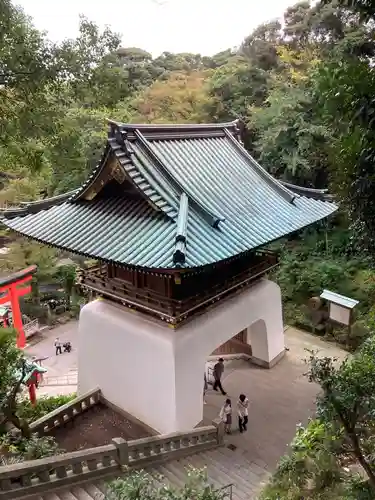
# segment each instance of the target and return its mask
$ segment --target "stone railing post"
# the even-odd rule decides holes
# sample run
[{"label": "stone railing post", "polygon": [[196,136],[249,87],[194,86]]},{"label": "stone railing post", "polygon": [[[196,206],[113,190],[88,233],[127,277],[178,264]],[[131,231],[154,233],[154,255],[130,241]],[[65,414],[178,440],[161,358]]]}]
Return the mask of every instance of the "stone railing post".
[{"label": "stone railing post", "polygon": [[117,461],[121,468],[124,468],[128,466],[129,462],[129,456],[128,443],[122,438],[112,438],[112,443],[116,446],[117,450]]},{"label": "stone railing post", "polygon": [[216,426],[217,434],[217,443],[220,445],[224,443],[224,439],[225,433],[224,428],[224,424],[222,420],[218,418],[217,418],[212,421],[212,424],[215,428]]}]

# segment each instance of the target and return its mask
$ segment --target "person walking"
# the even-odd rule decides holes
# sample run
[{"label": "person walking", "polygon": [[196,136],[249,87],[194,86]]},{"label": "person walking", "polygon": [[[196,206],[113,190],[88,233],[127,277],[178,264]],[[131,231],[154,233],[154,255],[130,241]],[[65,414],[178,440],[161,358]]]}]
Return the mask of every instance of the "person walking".
[{"label": "person walking", "polygon": [[232,411],[231,400],[227,398],[221,410],[219,415],[224,424],[224,430],[227,434],[231,434],[232,416]]},{"label": "person walking", "polygon": [[62,354],[62,350],[61,343],[58,337],[55,340],[54,344],[56,352],[56,357],[58,354]]},{"label": "person walking", "polygon": [[214,377],[214,381],[213,388],[216,392],[219,388],[224,396],[227,394],[224,390],[221,383],[221,378],[223,374],[224,370],[224,360],[223,358],[219,358],[218,362],[214,365],[213,375]]},{"label": "person walking", "polygon": [[248,409],[249,401],[245,394],[240,394],[237,404],[238,417],[238,421],[240,433],[242,433],[247,430],[248,416]]}]

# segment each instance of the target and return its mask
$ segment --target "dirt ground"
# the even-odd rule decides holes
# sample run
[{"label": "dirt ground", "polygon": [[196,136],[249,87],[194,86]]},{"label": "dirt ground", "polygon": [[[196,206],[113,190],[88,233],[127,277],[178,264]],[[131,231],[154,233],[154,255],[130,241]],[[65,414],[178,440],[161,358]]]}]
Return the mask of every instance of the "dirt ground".
[{"label": "dirt ground", "polygon": [[108,408],[104,404],[99,404],[94,406],[82,414],[78,416],[72,421],[57,429],[52,434],[58,443],[59,447],[68,452],[108,444],[111,442],[112,438],[121,437],[127,440],[142,438],[151,435],[142,426],[128,420],[123,416]]}]

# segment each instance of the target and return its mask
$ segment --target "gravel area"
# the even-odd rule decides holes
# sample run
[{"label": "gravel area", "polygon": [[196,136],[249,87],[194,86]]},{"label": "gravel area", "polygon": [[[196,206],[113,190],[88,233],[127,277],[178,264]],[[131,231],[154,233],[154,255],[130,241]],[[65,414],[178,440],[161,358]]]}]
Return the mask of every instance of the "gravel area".
[{"label": "gravel area", "polygon": [[97,404],[82,414],[78,416],[72,421],[57,429],[52,433],[61,448],[68,452],[108,444],[111,442],[112,438],[119,437],[129,440],[146,437],[151,434],[140,425],[127,419],[123,416],[102,404]]}]

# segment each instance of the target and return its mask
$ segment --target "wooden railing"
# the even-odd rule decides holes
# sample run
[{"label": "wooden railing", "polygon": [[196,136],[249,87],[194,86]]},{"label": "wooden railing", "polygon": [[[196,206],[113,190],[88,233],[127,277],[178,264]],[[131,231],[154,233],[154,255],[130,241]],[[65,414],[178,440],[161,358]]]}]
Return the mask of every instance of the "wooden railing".
[{"label": "wooden railing", "polygon": [[224,436],[222,422],[215,421],[212,426],[203,427],[184,433],[175,433],[126,442],[123,438],[116,438],[108,445],[7,466],[0,467],[0,500],[9,500],[29,495],[36,495],[62,487],[69,487],[74,484],[90,480],[117,475],[125,470],[156,464],[186,456],[222,445]]},{"label": "wooden railing", "polygon": [[254,253],[254,262],[250,267],[243,271],[233,275],[223,283],[219,283],[202,290],[196,295],[184,300],[173,299],[149,290],[139,289],[117,278],[109,278],[106,274],[105,267],[94,267],[82,270],[79,282],[82,287],[87,288],[99,294],[148,313],[174,325],[182,323],[185,319],[194,314],[200,309],[205,308],[250,283],[259,279],[278,265],[278,254],[265,250]]},{"label": "wooden railing", "polygon": [[100,389],[97,388],[74,399],[30,424],[30,431],[39,435],[45,434],[73,419],[78,415],[84,412],[100,401]]}]

